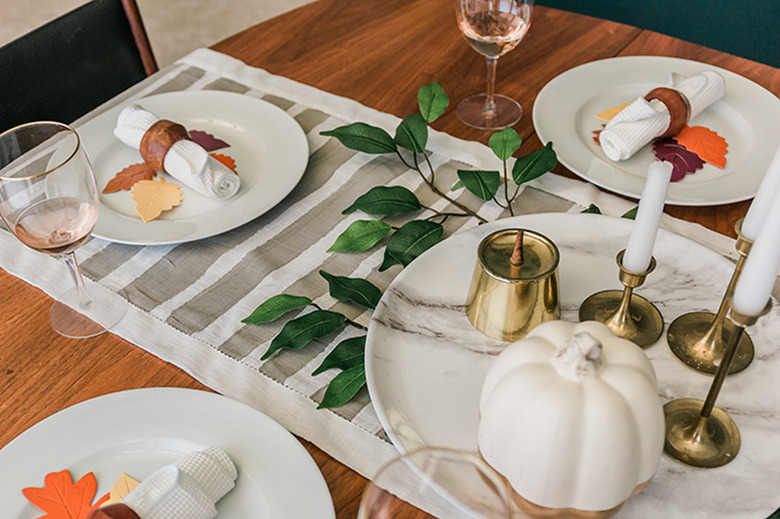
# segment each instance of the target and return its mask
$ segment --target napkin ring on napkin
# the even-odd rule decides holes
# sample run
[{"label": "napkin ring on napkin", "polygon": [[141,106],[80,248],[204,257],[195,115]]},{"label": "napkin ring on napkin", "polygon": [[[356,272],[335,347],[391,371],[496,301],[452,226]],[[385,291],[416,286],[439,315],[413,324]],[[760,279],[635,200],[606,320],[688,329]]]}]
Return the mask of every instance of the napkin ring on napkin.
[{"label": "napkin ring on napkin", "polygon": [[161,172],[165,172],[164,165],[165,156],[173,145],[180,140],[190,140],[186,129],[183,125],[167,120],[161,119],[150,126],[143,136],[139,148],[140,153],[145,163],[155,171]]},{"label": "napkin ring on napkin", "polygon": [[683,129],[690,119],[691,113],[691,106],[687,97],[677,90],[665,87],[660,87],[652,90],[645,95],[644,99],[648,101],[657,100],[665,105],[670,115],[670,122],[668,128],[659,138],[672,137],[676,135]]}]

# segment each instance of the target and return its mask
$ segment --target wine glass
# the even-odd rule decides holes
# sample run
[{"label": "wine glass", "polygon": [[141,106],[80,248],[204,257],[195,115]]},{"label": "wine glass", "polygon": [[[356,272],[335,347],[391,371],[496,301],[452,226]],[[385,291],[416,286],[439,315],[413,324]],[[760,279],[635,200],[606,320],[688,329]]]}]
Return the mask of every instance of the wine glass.
[{"label": "wine glass", "polygon": [[126,312],[127,302],[124,297],[98,285],[86,287],[73,251],[87,240],[97,220],[98,212],[98,193],[95,176],[85,151],[75,130],[64,124],[53,122],[34,122],[13,128],[0,134],[0,216],[8,229],[24,244],[37,251],[63,257],[76,286],[63,294],[53,305],[50,312],[50,323],[57,332],[70,338],[83,338],[98,335],[118,322]]},{"label": "wine glass", "polygon": [[459,28],[469,45],[482,55],[486,56],[487,64],[487,93],[470,96],[459,103],[456,112],[460,120],[470,126],[481,129],[500,129],[514,124],[520,120],[523,114],[522,106],[514,99],[494,93],[496,69],[498,58],[516,47],[525,35],[530,26],[534,0],[456,0],[456,14]]},{"label": "wine glass", "polygon": [[385,519],[412,516],[414,506],[436,517],[452,519],[511,519],[512,508],[507,484],[491,467],[475,455],[447,448],[422,448],[397,457],[381,468],[363,492],[357,519]]}]

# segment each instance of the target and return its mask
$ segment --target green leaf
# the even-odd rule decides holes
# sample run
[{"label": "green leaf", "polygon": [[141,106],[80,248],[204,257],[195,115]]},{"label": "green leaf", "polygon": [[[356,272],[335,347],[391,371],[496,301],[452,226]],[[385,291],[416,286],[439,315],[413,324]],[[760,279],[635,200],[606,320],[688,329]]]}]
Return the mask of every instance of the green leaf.
[{"label": "green leaf", "polygon": [[637,214],[638,208],[638,206],[637,206],[622,215],[621,218],[627,218],[625,219],[635,220]]},{"label": "green leaf", "polygon": [[385,251],[384,260],[378,271],[383,271],[395,264],[401,264],[405,267],[426,250],[440,241],[443,235],[443,228],[440,224],[424,220],[414,220],[405,224],[389,238]]},{"label": "green leaf", "polygon": [[270,298],[255,309],[250,316],[242,320],[242,322],[252,324],[260,324],[273,321],[288,312],[308,305],[312,303],[311,299],[307,297],[296,296],[284,294],[280,294]]},{"label": "green leaf", "polygon": [[498,190],[501,179],[499,171],[480,171],[458,170],[458,176],[461,182],[467,189],[478,197],[484,200],[491,200]]},{"label": "green leaf", "polygon": [[436,80],[432,83],[421,87],[418,92],[418,103],[420,112],[425,120],[429,123],[435,120],[444,113],[449,104],[449,98],[443,89]]},{"label": "green leaf", "polygon": [[346,370],[358,365],[362,365],[364,361],[364,357],[366,336],[360,336],[347,339],[339,343],[311,375],[316,375],[330,369],[337,368],[342,370]]},{"label": "green leaf", "polygon": [[428,127],[426,122],[421,114],[414,114],[406,117],[399,125],[396,130],[395,139],[396,144],[402,147],[417,153],[423,153],[428,140]]},{"label": "green leaf", "polygon": [[271,345],[262,357],[263,361],[280,349],[299,349],[306,345],[313,340],[330,334],[339,329],[346,322],[346,317],[339,313],[323,310],[318,310],[287,322],[280,333],[271,341]]},{"label": "green leaf", "polygon": [[459,189],[464,187],[464,185],[462,181],[458,180],[451,188],[450,191],[455,191]]},{"label": "green leaf", "polygon": [[388,132],[383,129],[366,124],[366,123],[357,122],[352,124],[321,132],[321,135],[336,137],[342,144],[348,148],[371,154],[376,154],[395,153],[397,149],[395,142]]},{"label": "green leaf", "polygon": [[359,210],[371,215],[395,215],[408,213],[421,209],[421,205],[415,194],[407,188],[400,186],[377,186],[358,198],[351,206],[344,210],[342,214],[347,214]]},{"label": "green leaf", "polygon": [[522,139],[516,131],[509,127],[504,127],[506,128],[492,134],[489,140],[489,146],[497,157],[502,160],[508,160],[520,146],[522,142]]},{"label": "green leaf", "polygon": [[539,177],[551,170],[557,165],[557,156],[552,147],[552,142],[549,142],[545,147],[535,151],[517,160],[514,165],[512,174],[514,182],[519,185]]},{"label": "green leaf", "polygon": [[318,408],[317,409],[338,407],[345,404],[354,397],[357,393],[366,383],[365,366],[360,364],[342,372],[331,381]]},{"label": "green leaf", "polygon": [[382,293],[380,289],[368,281],[363,279],[338,276],[333,275],[323,270],[319,270],[320,275],[328,281],[330,294],[331,296],[340,301],[350,301],[367,308],[374,309],[378,303]]},{"label": "green leaf", "polygon": [[600,210],[596,205],[591,203],[585,210],[581,211],[581,213],[600,214],[602,214]]},{"label": "green leaf", "polygon": [[340,235],[339,235],[334,243],[328,250],[328,252],[362,252],[371,248],[392,230],[392,227],[388,224],[379,220],[359,220],[354,222]]}]

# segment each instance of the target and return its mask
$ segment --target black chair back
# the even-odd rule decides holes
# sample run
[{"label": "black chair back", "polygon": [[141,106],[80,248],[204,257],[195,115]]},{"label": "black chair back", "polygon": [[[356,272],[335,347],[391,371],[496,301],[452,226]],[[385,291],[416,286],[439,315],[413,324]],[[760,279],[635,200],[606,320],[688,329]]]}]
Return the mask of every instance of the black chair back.
[{"label": "black chair back", "polygon": [[0,48],[0,132],[20,124],[37,120],[51,120],[69,123],[126,89],[157,70],[134,0],[93,0],[80,7],[40,27]]}]

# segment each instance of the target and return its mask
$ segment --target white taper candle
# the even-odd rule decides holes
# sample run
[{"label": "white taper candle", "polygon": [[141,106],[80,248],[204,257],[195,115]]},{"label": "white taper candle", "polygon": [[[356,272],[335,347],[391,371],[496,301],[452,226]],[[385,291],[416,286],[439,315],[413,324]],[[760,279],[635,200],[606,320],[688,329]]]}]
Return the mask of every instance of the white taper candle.
[{"label": "white taper candle", "polygon": [[769,299],[780,268],[780,199],[776,197],[766,213],[766,217],[751,248],[737,283],[732,300],[732,307],[739,312],[751,316],[757,316],[761,314]]},{"label": "white taper candle", "polygon": [[755,241],[772,203],[778,194],[780,186],[780,147],[778,147],[766,173],[765,174],[755,197],[752,201],[741,227],[741,232],[743,237],[751,241]]},{"label": "white taper candle", "polygon": [[673,167],[671,163],[663,161],[655,161],[648,167],[646,183],[643,190],[633,228],[622,261],[623,268],[635,274],[643,274],[649,266],[671,176]]}]

